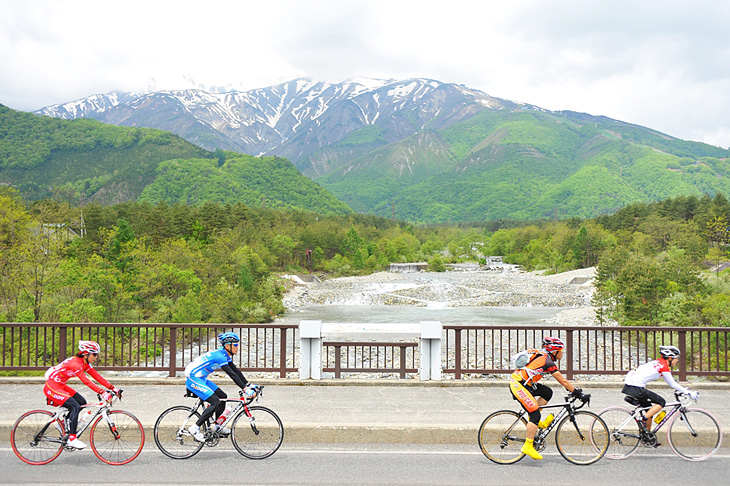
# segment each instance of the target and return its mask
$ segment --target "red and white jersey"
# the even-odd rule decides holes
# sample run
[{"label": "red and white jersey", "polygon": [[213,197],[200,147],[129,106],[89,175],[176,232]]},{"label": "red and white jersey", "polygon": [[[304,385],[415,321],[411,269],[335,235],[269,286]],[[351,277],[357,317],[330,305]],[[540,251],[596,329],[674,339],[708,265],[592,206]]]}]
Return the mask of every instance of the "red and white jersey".
[{"label": "red and white jersey", "polygon": [[103,390],[95,384],[87,377],[87,373],[95,380],[107,388],[112,389],[112,385],[105,379],[89,364],[82,357],[76,356],[67,359],[59,364],[48,369],[45,375],[47,382],[58,383],[62,385],[66,385],[67,381],[74,376],[78,378],[89,387],[97,393],[101,393]]},{"label": "red and white jersey", "polygon": [[656,360],[650,361],[629,372],[625,379],[625,384],[627,385],[645,388],[648,383],[656,380],[661,377],[668,384],[673,388],[683,393],[687,393],[689,391],[680,385],[673,379],[668,363],[665,359],[661,358]]}]

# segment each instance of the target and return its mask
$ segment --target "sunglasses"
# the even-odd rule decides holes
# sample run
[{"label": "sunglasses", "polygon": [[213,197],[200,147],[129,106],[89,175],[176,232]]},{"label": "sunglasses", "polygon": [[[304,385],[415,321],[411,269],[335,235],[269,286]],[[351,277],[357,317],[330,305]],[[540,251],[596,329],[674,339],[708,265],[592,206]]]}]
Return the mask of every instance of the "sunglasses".
[{"label": "sunglasses", "polygon": [[234,347],[237,347],[235,348],[239,347],[239,343],[228,343]]}]

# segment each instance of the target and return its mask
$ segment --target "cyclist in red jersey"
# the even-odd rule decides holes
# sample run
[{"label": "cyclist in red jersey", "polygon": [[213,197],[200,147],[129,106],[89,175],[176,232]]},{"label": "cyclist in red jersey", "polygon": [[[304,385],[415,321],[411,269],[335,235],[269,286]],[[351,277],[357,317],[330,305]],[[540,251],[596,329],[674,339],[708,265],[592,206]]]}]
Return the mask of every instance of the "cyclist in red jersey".
[{"label": "cyclist in red jersey", "polygon": [[95,384],[87,377],[87,373],[95,380],[115,394],[121,395],[121,390],[113,386],[94,369],[92,365],[97,361],[100,350],[100,345],[93,341],[82,341],[78,345],[79,351],[76,355],[51,368],[45,373],[46,382],[43,390],[48,404],[52,406],[62,406],[69,409],[68,419],[69,427],[69,435],[67,445],[79,449],[85,448],[86,444],[79,440],[76,436],[79,414],[82,406],[87,404],[84,397],[66,384],[71,377],[77,377],[85,384],[109,402],[112,398],[111,392],[101,388]]}]

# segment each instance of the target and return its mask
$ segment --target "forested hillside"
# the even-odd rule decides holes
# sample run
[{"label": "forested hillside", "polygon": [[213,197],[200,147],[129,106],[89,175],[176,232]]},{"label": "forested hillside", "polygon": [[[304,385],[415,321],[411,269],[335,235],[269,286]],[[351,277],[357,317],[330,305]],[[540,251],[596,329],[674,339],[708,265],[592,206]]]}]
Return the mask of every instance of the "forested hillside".
[{"label": "forested hillside", "polygon": [[38,199],[58,194],[76,203],[92,201],[106,204],[138,200],[192,203],[209,201],[306,210],[324,213],[346,214],[352,210],[321,187],[302,175],[286,160],[273,157],[260,158],[218,150],[210,152],[195,146],[175,135],[155,129],[120,127],[85,119],[70,121],[18,112],[0,105],[0,183],[14,186],[27,199]]},{"label": "forested hillside", "polygon": [[614,214],[588,220],[572,219],[524,225],[509,229],[503,228],[489,235],[485,251],[490,254],[504,255],[505,261],[522,265],[527,270],[541,269],[554,273],[585,267],[598,266],[593,302],[601,323],[613,319],[624,325],[707,326],[730,326],[730,270],[726,270],[730,259],[730,202],[722,193],[713,197],[682,196],[649,204],[641,203],[626,206]]},{"label": "forested hillside", "polygon": [[437,130],[426,131],[368,153],[316,180],[356,210],[387,216],[395,209],[396,217],[421,222],[479,221],[503,218],[528,219],[578,217],[586,218],[614,212],[625,205],[637,202],[650,202],[677,196],[730,193],[730,151],[700,143],[681,141],[648,129],[605,118],[566,112],[563,116],[534,110],[505,112],[484,110],[468,120]]}]

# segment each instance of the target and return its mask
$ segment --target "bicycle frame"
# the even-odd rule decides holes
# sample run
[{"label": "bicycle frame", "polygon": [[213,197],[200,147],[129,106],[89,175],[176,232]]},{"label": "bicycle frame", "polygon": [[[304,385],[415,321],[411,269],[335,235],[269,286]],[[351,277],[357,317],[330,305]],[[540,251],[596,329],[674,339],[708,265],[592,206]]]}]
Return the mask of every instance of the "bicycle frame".
[{"label": "bicycle frame", "polygon": [[[698,435],[692,427],[688,419],[687,419],[685,411],[686,407],[681,401],[677,400],[677,401],[666,403],[662,410],[670,409],[656,427],[651,431],[644,427],[642,415],[651,408],[651,406],[643,407],[639,405],[635,407],[631,414],[617,429],[620,431],[633,420],[640,425],[640,430],[647,432],[651,432],[656,435],[661,428],[677,413],[684,415],[685,423],[693,436]],[[626,436],[634,438],[642,439],[642,437],[637,437],[629,433],[621,432]]]},{"label": "bicycle frame", "polygon": [[[263,387],[260,390],[255,396],[250,399],[238,398],[227,398],[220,401],[225,403],[232,402],[236,402],[237,404],[226,418],[220,425],[222,427],[227,423],[233,420],[239,413],[244,413],[249,420],[253,422],[254,418],[248,408],[248,405],[258,398],[261,394]],[[198,410],[206,408],[206,401],[198,397],[196,405],[192,408],[192,412],[178,431],[178,433],[186,433],[189,419],[196,416],[195,414]],[[208,423],[209,423],[215,420],[213,416],[208,418]]]},{"label": "bicycle frame", "polygon": [[[573,423],[575,411],[585,406],[585,402],[577,407],[574,404],[576,397],[565,396],[566,403],[551,405],[540,406],[540,410],[555,408],[561,408],[561,409],[547,428],[543,429],[539,429],[534,439],[535,447],[538,450],[544,446],[544,442],[550,433],[562,420],[567,413]],[[520,423],[521,419],[529,416],[528,412],[522,409],[513,425],[509,428],[508,433],[518,424]],[[509,436],[510,439],[519,442],[525,442],[525,437],[517,437]],[[584,439],[584,436],[578,427],[575,428],[581,438]]]},{"label": "bicycle frame", "polygon": [[[113,396],[112,402],[102,401],[99,396],[100,402],[84,405],[82,411],[93,406],[97,410],[92,414],[91,418],[82,425],[77,431],[76,435],[79,436],[93,424],[97,416],[101,415],[109,425],[116,438],[118,438],[118,433],[114,424],[110,419],[108,413],[114,400],[117,400],[118,396]],[[59,442],[64,443],[68,437],[69,431],[69,424],[68,417],[69,409],[60,405],[44,427],[39,432],[36,439],[43,435],[48,428],[52,424],[57,420],[63,421],[65,431],[64,437],[60,439],[53,439],[46,437],[45,440],[52,442]]]}]

